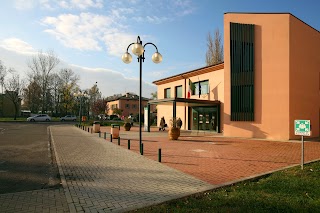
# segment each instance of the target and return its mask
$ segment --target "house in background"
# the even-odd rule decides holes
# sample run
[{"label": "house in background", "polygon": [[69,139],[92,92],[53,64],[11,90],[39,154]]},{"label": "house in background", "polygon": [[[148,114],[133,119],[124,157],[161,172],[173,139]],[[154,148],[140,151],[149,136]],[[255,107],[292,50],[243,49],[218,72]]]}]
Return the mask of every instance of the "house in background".
[{"label": "house in background", "polygon": [[[127,117],[130,115],[135,115],[139,114],[139,96],[135,94],[131,93],[126,93],[125,95],[112,99],[109,100],[105,103],[108,105],[109,109],[107,113],[107,115],[113,115],[114,113],[114,109],[117,109],[115,108],[122,110],[122,114],[121,116]],[[142,97],[142,115],[144,112],[144,107],[147,107],[147,104],[149,100],[150,99]],[[151,113],[152,112],[155,110],[155,106],[154,105],[151,109]]]},{"label": "house in background", "polygon": [[[12,101],[8,96],[11,94],[9,93],[14,93],[14,91],[7,91],[3,94],[0,94],[0,116],[3,117],[14,117],[15,115],[15,106]],[[18,105],[18,116],[20,116],[21,102]]]},{"label": "house in background", "polygon": [[[167,121],[172,117],[179,117],[184,121],[181,129],[190,130],[217,131],[225,136],[269,139],[280,140],[299,139],[294,130],[294,120],[310,120],[312,127],[312,137],[319,137],[320,121],[320,32],[289,13],[224,13],[224,62],[220,64],[204,67],[152,82],[157,85],[158,100],[149,101],[149,105],[157,105],[158,118],[164,116]],[[191,90],[190,97],[187,93]]]}]

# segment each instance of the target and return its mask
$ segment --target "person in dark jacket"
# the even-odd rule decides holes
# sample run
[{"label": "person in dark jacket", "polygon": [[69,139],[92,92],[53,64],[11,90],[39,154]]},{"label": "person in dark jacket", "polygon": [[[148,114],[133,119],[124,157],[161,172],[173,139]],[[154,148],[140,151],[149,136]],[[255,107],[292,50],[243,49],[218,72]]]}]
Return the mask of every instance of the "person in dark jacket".
[{"label": "person in dark jacket", "polygon": [[165,120],[163,116],[160,121],[160,126],[159,131],[162,131],[160,130],[164,131],[166,126]]}]

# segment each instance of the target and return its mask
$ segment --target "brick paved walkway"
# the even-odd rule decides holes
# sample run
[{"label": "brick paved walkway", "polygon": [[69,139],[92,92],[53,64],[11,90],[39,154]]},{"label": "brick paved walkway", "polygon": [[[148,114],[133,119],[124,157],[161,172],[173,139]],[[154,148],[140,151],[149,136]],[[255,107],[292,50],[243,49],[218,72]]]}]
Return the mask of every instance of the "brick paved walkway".
[{"label": "brick paved walkway", "polygon": [[41,213],[50,212],[69,212],[67,201],[62,188],[58,189],[47,189],[30,191],[14,193],[2,194],[0,196],[0,212],[5,213],[29,213],[37,212]]},{"label": "brick paved walkway", "polygon": [[[206,132],[198,132],[182,131],[178,141],[168,141],[168,131],[160,132],[156,128],[152,128],[150,132],[143,132],[144,156],[150,159],[157,161],[158,148],[162,148],[162,162],[166,165],[198,178],[214,185],[226,184],[271,172],[277,170],[290,166],[301,164],[301,142],[297,141],[280,141],[282,142],[233,138],[225,138],[220,135]],[[131,131],[126,131],[120,130],[121,142],[121,146],[127,148],[127,139],[131,139],[131,150],[139,154],[138,127],[134,127]],[[305,162],[309,162],[320,159],[320,142],[311,142],[305,142]],[[110,127],[102,127],[100,131],[110,133]]]},{"label": "brick paved walkway", "polygon": [[62,178],[66,180],[63,184],[66,191],[66,195],[70,210],[90,212],[100,211],[109,212],[121,212],[151,205],[203,191],[213,188],[214,186],[191,176],[144,157],[135,153],[122,148],[94,135],[71,126],[53,126],[51,129],[53,142],[56,152],[57,160]]},{"label": "brick paved walkway", "polygon": [[[110,144],[110,127],[103,127],[100,131],[109,133],[105,141],[103,132],[99,137],[97,133],[93,134],[71,126],[51,126],[52,140],[59,169],[62,179],[63,189],[48,189],[6,194],[0,195],[0,212],[122,212],[147,206],[206,190],[222,185],[257,176],[290,166],[299,165],[301,156],[301,142],[281,142],[257,140],[249,140],[233,138],[226,138],[213,134],[183,131],[178,141],[168,141],[167,132],[160,132],[153,128],[151,133],[143,132],[144,156],[139,155],[138,128],[134,127],[130,132],[120,131],[121,141],[121,146],[116,145],[117,140]],[[320,142],[305,142],[305,162],[320,160]],[[158,148],[162,148],[162,163],[156,163]],[[127,139],[131,139],[131,150],[127,150]]]}]

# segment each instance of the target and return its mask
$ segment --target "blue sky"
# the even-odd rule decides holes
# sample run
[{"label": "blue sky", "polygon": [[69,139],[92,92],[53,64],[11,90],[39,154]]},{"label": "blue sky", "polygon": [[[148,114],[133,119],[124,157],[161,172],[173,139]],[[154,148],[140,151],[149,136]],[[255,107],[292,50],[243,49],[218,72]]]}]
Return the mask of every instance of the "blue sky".
[{"label": "blue sky", "polygon": [[163,57],[163,63],[155,64],[151,61],[151,57],[155,50],[153,46],[148,46],[145,53],[146,59],[143,65],[143,96],[150,97],[150,93],[156,91],[153,81],[183,72],[205,66],[206,38],[208,32],[213,32],[217,27],[223,34],[223,13],[228,12],[289,12],[316,29],[320,30],[320,1],[315,0],[162,0],[48,0],[2,0],[0,14],[0,59],[6,66],[15,68],[24,75],[28,70],[26,62],[36,51],[53,49],[61,60],[60,67],[67,67],[73,69],[81,78],[80,84],[83,89],[91,87],[96,81],[104,96],[108,96],[116,93],[133,92],[138,93],[139,87],[139,65],[134,57],[132,64],[125,64],[121,61],[121,57],[130,43],[135,42],[138,34],[144,43],[151,42],[155,44]]}]

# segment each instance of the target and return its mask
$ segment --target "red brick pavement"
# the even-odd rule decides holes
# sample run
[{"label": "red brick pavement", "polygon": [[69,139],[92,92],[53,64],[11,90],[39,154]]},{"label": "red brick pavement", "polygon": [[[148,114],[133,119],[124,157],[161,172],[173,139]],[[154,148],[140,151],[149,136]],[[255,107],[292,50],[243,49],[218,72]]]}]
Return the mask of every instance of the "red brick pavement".
[{"label": "red brick pavement", "polygon": [[[301,160],[301,143],[295,141],[289,142],[282,142],[259,140],[231,138],[227,138],[212,134],[202,135],[194,135],[189,132],[182,132],[178,141],[172,141],[168,140],[167,131],[163,132],[159,132],[156,128],[153,128],[151,133],[144,134],[142,139],[144,146],[144,156],[156,161],[158,160],[158,149],[162,148],[162,163],[181,171],[213,184],[222,184],[280,169],[291,165],[300,164]],[[125,132],[122,128],[120,133],[121,139],[121,146],[127,149],[127,139],[131,139],[131,150],[135,152],[139,153],[138,127],[133,127],[130,132]],[[320,159],[320,142],[305,142],[305,162]],[[110,127],[102,127],[100,131],[110,133]],[[115,138],[113,143],[118,143]],[[110,137],[105,140],[109,141]]]}]

